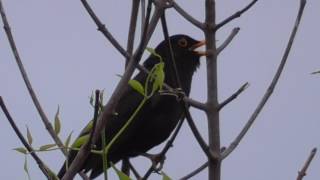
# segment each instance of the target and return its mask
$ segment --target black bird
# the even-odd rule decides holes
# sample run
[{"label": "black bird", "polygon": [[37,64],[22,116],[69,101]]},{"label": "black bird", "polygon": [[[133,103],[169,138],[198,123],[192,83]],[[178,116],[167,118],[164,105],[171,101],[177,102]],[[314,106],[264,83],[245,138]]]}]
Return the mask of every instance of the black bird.
[{"label": "black bird", "polygon": [[[147,151],[166,140],[174,129],[183,114],[183,109],[175,96],[161,94],[157,92],[147,101],[135,117],[130,125],[125,131],[116,141],[112,146],[108,154],[108,160],[114,164],[123,159],[137,156],[147,152]],[[170,37],[171,42],[178,75],[181,82],[182,89],[186,95],[189,95],[193,75],[200,63],[200,57],[206,54],[200,51],[195,51],[195,49],[205,44],[205,41],[198,41],[186,35],[175,35]],[[129,86],[127,86],[125,92],[121,98],[116,109],[117,115],[108,120],[105,129],[106,135],[106,145],[110,141],[126,122],[140,103],[143,98],[143,96]],[[168,46],[166,41],[163,41],[156,47],[155,52],[161,56],[165,65],[164,69],[165,77],[165,83],[174,88],[179,88],[176,81],[175,72],[171,60]],[[102,159],[100,155],[90,154],[86,160],[81,170],[86,173],[91,171],[90,178],[94,178],[98,176],[103,172],[102,163]],[[150,70],[160,61],[159,58],[152,54],[143,63],[144,67]],[[144,85],[148,74],[140,72],[133,78]],[[68,159],[69,165],[76,155],[77,151],[70,151]],[[66,169],[64,164],[57,177],[62,178]],[[99,140],[95,147],[101,148],[101,140]],[[81,135],[90,134],[88,132],[83,131]]]}]

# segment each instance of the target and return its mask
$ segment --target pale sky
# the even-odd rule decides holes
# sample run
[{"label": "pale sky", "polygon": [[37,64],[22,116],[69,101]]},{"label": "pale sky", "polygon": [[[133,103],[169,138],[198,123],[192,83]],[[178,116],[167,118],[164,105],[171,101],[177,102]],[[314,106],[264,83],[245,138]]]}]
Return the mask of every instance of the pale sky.
[{"label": "pale sky", "polygon": [[[104,89],[107,99],[120,79],[115,75],[123,73],[124,59],[100,33],[82,6],[80,1],[73,0],[69,1],[29,0],[30,1],[4,0],[3,1],[21,57],[33,86],[48,117],[52,120],[59,104],[62,122],[61,138],[65,139],[68,133],[72,131],[75,137],[92,117],[93,111],[89,104],[89,97],[94,89]],[[320,92],[320,75],[311,75],[310,73],[320,69],[319,51],[320,27],[318,20],[320,16],[320,0],[308,0],[304,16],[285,69],[273,94],[251,129],[239,146],[222,164],[222,179],[227,180],[239,179],[256,180],[285,179],[295,179],[299,170],[313,147],[320,148],[320,125],[319,112]],[[267,88],[280,61],[289,37],[298,10],[299,0],[269,0],[259,2],[248,12],[220,30],[217,35],[218,45],[222,43],[234,27],[240,27],[241,30],[229,47],[219,55],[219,100],[223,101],[239,88],[244,82],[250,82],[250,87],[233,102],[221,111],[221,146],[228,146],[238,134],[259,102]],[[26,133],[25,125],[28,125],[33,135],[35,148],[53,142],[44,127],[30,99],[12,54],[3,29],[0,29],[0,93],[21,130]],[[178,179],[205,162],[205,157],[188,127],[184,126],[173,147],[169,150],[163,171],[174,179]],[[12,179],[17,180],[28,179],[23,170],[24,156],[11,149],[22,146],[6,119],[1,111],[0,115],[1,127],[0,136],[2,140],[0,151],[1,168],[0,179]],[[131,1],[111,1],[91,0],[91,4],[106,26],[125,48],[126,44]],[[169,10],[167,18],[170,34],[186,34],[200,40],[204,38],[203,33],[186,21],[173,10]],[[218,22],[248,4],[250,0],[217,0],[217,16]],[[191,97],[204,102],[206,98],[205,59],[202,63],[193,80]],[[197,19],[204,21],[204,1],[176,1]],[[57,151],[39,154],[51,169],[57,172],[63,162],[63,155]],[[200,111],[192,110],[195,121],[205,139],[207,139],[207,125],[205,115]],[[319,154],[312,163],[305,180],[318,179],[320,163]],[[45,179],[31,157],[28,157],[31,179]],[[153,47],[164,39],[159,25],[148,46]],[[132,161],[142,174],[150,162],[142,157]],[[192,178],[198,180],[207,179],[207,170]],[[162,179],[156,175],[149,179]],[[158,152],[156,148],[150,152]]]}]

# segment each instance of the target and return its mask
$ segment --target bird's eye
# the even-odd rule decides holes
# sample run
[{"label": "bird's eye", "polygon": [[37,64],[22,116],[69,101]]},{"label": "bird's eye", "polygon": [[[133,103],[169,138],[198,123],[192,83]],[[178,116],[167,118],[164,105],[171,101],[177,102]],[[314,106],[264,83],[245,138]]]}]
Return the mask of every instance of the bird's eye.
[{"label": "bird's eye", "polygon": [[186,39],[185,38],[181,38],[180,40],[179,38],[178,44],[179,46],[184,48],[187,47],[188,43]]}]

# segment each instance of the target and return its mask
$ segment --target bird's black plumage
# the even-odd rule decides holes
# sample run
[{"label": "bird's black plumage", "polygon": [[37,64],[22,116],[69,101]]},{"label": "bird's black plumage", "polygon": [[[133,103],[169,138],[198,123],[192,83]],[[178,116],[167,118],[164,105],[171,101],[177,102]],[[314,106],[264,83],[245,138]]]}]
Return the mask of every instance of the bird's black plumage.
[{"label": "bird's black plumage", "polygon": [[[112,146],[108,154],[108,160],[115,164],[122,159],[137,156],[146,152],[153,147],[161,143],[168,138],[183,114],[183,109],[175,96],[155,93],[143,106],[127,129],[125,131]],[[188,96],[190,92],[192,77],[200,63],[199,59],[202,54],[193,49],[204,44],[185,35],[175,35],[170,37],[176,65],[183,92],[184,91]],[[126,122],[140,103],[143,97],[128,85],[116,108],[117,115],[107,121],[105,130],[106,134],[106,145]],[[166,42],[164,41],[157,46],[155,50],[162,58],[165,64],[164,70],[166,83],[173,88],[178,88],[176,81],[175,74]],[[90,177],[94,178],[102,173],[102,159],[100,155],[90,154],[86,160],[82,169],[85,173],[91,171]],[[155,64],[159,63],[159,58],[151,54],[145,61],[143,65],[150,71]],[[146,80],[148,74],[140,72],[133,78],[143,84]],[[69,154],[69,164],[73,160],[77,152],[72,150]],[[57,176],[62,177],[66,170],[64,165]],[[97,147],[101,147],[101,140],[98,140]]]}]

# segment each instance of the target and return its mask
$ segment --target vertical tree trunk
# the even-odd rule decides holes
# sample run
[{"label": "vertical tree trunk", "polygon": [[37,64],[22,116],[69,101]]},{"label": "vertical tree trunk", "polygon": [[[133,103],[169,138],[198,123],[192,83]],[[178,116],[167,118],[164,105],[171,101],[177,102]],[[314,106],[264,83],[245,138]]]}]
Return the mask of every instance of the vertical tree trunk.
[{"label": "vertical tree trunk", "polygon": [[[216,43],[215,30],[214,32],[215,24],[215,0],[206,0],[206,4],[205,30],[204,30],[206,41],[206,45],[208,54],[207,59],[207,113],[208,123],[209,143],[209,147],[211,152],[216,155],[220,155],[220,136],[219,125],[218,100],[217,77],[217,62]],[[209,160],[209,180],[220,180],[220,175],[221,163],[218,157],[217,159],[213,159]]]}]

